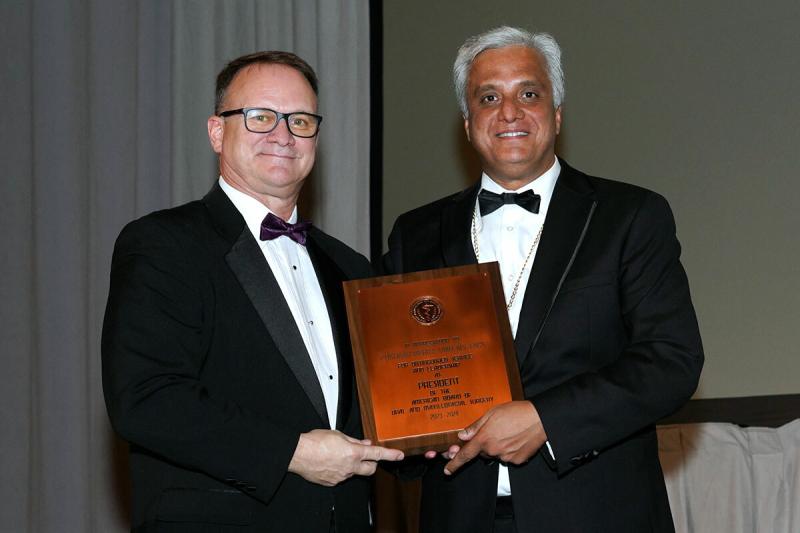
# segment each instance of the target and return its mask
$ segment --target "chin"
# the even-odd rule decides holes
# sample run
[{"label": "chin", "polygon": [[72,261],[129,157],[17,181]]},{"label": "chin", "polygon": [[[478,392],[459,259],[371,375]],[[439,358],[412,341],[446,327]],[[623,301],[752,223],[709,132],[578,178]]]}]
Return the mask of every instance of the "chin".
[{"label": "chin", "polygon": [[498,160],[498,167],[510,168],[508,167],[518,168],[522,166],[530,166],[534,159],[528,154],[510,154],[506,157],[500,158]]}]

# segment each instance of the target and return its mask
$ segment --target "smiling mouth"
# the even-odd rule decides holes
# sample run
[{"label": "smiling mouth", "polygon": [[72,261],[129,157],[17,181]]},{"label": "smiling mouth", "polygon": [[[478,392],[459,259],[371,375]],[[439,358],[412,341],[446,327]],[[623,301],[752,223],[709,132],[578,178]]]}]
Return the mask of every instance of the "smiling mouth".
[{"label": "smiling mouth", "polygon": [[297,157],[293,154],[286,154],[266,153],[262,153],[259,155],[278,158],[287,159],[294,159]]},{"label": "smiling mouth", "polygon": [[513,131],[509,132],[504,132],[496,134],[496,137],[502,138],[517,137],[527,136],[528,134],[527,132],[519,131]]}]

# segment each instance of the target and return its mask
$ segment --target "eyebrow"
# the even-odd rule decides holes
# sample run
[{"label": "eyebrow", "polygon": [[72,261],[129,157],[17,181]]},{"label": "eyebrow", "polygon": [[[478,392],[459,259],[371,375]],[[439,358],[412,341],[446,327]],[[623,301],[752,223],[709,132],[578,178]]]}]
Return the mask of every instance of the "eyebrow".
[{"label": "eyebrow", "polygon": [[[515,87],[523,87],[527,86],[540,87],[544,87],[543,83],[533,80],[523,80],[514,84]],[[472,94],[477,94],[484,91],[489,90],[496,90],[498,86],[493,83],[489,83],[482,85],[478,86]]]}]

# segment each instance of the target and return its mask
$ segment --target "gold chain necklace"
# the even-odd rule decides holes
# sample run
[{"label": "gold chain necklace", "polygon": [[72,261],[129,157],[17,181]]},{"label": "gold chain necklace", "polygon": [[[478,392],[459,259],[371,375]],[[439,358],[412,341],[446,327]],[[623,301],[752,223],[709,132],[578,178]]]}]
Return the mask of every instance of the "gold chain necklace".
[{"label": "gold chain necklace", "polygon": [[[507,310],[510,310],[514,302],[525,270],[534,250],[539,243],[543,230],[543,224],[542,224],[525,258],[524,262],[518,275],[509,300],[507,304]],[[477,262],[480,263],[480,253],[476,227],[476,217],[477,205],[472,214],[471,231],[472,243]]]}]

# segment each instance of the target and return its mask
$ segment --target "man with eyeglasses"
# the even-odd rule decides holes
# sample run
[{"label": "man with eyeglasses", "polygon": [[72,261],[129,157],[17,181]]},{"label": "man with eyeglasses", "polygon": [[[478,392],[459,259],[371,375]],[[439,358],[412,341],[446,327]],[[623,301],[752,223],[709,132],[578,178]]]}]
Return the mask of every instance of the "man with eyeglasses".
[{"label": "man with eyeglasses", "polygon": [[369,483],[378,461],[402,459],[402,452],[375,446],[363,440],[354,382],[341,281],[370,275],[367,259],[298,217],[296,203],[304,181],[313,167],[322,116],[317,114],[317,79],[310,65],[292,53],[260,52],[233,60],[218,74],[215,113],[207,120],[210,144],[219,157],[220,178],[204,199],[149,215],[126,226],[115,247],[102,343],[104,393],[113,427],[130,443],[134,532],[243,532],[357,532],[370,530]]}]

